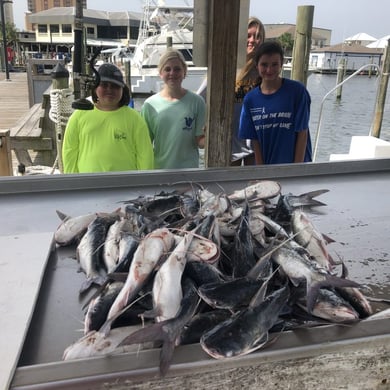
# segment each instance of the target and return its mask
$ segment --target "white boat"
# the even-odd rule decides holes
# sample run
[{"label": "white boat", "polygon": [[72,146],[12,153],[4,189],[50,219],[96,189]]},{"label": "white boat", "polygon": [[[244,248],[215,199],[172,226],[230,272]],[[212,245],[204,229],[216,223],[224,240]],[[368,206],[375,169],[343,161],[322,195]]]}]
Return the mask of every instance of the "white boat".
[{"label": "white boat", "polygon": [[207,72],[207,67],[195,67],[192,59],[193,41],[193,33],[192,29],[193,25],[194,11],[192,6],[168,6],[160,0],[158,5],[152,5],[150,0],[144,1],[143,16],[140,28],[139,35],[134,54],[129,57],[131,65],[130,69],[131,73],[131,85],[133,94],[150,94],[158,92],[161,88],[163,83],[158,73],[157,66],[160,58],[169,45],[170,46],[181,51],[185,57],[188,67],[187,75],[183,82],[183,87],[193,91],[197,90],[206,76]]}]

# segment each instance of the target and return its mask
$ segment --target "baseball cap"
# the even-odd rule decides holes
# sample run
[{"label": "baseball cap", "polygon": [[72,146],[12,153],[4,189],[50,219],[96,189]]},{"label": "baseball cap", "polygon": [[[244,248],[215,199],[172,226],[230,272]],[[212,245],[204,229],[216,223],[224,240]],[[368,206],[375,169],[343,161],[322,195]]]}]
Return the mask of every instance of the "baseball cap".
[{"label": "baseball cap", "polygon": [[120,69],[116,66],[113,64],[109,63],[105,63],[101,65],[100,65],[98,69],[98,72],[100,77],[100,81],[109,82],[110,82],[117,85],[121,87],[124,87],[125,85],[122,73]]}]

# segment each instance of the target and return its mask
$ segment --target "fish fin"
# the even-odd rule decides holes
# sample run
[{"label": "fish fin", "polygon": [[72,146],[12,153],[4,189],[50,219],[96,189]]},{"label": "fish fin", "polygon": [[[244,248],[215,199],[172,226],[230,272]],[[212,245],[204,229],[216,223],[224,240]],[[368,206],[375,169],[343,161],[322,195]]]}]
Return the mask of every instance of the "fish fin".
[{"label": "fish fin", "polygon": [[121,346],[140,343],[156,341],[164,341],[166,337],[166,333],[164,331],[164,320],[163,322],[155,323],[141,329],[135,331],[128,336],[120,342],[118,346]]},{"label": "fish fin", "polygon": [[85,293],[92,285],[92,279],[88,278],[89,279],[84,280],[80,288],[79,293],[81,295]]},{"label": "fish fin", "polygon": [[107,278],[112,280],[114,281],[125,282],[128,276],[128,272],[112,272],[107,274]]},{"label": "fish fin", "polygon": [[82,284],[80,288],[79,293],[80,295],[86,292],[93,284],[98,284],[96,285],[102,286],[106,283],[107,279],[106,276],[102,276],[101,275],[91,278],[87,278]]},{"label": "fish fin", "polygon": [[56,212],[59,218],[63,221],[64,221],[70,218],[70,216],[58,210],[56,210]]},{"label": "fish fin", "polygon": [[346,279],[331,275],[326,275],[325,280],[312,284],[308,282],[307,289],[307,307],[308,313],[312,314],[313,309],[318,296],[319,289],[323,287],[358,287],[361,285],[356,282]]},{"label": "fish fin", "polygon": [[168,340],[164,340],[161,350],[160,355],[160,373],[162,377],[165,377],[169,369],[174,351],[175,347],[175,341],[170,338]]},{"label": "fish fin", "polygon": [[337,241],[335,240],[329,236],[324,233],[321,233],[321,234],[323,238],[327,244],[334,243]]}]

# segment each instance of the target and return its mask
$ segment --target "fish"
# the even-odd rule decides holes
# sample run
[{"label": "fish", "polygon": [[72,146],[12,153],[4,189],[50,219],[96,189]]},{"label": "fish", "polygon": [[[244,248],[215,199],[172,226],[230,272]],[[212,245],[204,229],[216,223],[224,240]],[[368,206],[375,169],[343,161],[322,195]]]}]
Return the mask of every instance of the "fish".
[{"label": "fish", "polygon": [[[344,299],[334,291],[324,288],[320,288],[318,292],[317,298],[315,302],[312,310],[312,314],[317,317],[327,320],[333,323],[348,323],[355,322],[359,320],[359,315],[355,309]],[[304,309],[306,309],[305,299],[297,302],[298,305]]]},{"label": "fish", "polygon": [[[65,361],[77,359],[81,359],[98,356],[108,356],[113,354],[117,354],[129,352],[139,352],[139,346],[129,345],[118,346],[129,334],[134,332],[142,326],[140,325],[134,325],[132,326],[125,326],[112,329],[112,330],[108,336],[98,331],[94,330],[91,331],[70,345],[64,350],[62,358]],[[143,344],[143,349],[149,349],[153,348],[153,344]]]},{"label": "fish", "polygon": [[220,217],[229,209],[231,204],[229,199],[226,194],[214,194],[207,190],[205,188],[199,192],[200,207],[197,216],[201,218],[206,217],[210,215],[214,215],[216,217]]},{"label": "fish", "polygon": [[[109,227],[104,245],[103,256],[104,262],[108,273],[112,272],[116,265],[120,260],[123,255],[121,252],[123,249],[124,239],[127,238],[124,234],[130,235],[129,234],[133,235],[137,233],[134,230],[133,222],[126,218],[122,218],[116,221]],[[122,248],[120,247],[122,240]]]},{"label": "fish", "polygon": [[318,291],[320,287],[338,286],[349,287],[358,287],[359,284],[350,280],[332,275],[324,268],[320,267],[303,254],[292,248],[282,246],[275,250],[272,255],[272,259],[277,263],[292,282],[294,286],[298,286],[302,281],[306,281],[306,286],[307,296],[306,294],[308,312],[312,313],[316,299],[318,295]]},{"label": "fish", "polygon": [[102,263],[102,251],[109,226],[114,222],[117,217],[115,214],[109,214],[104,216],[95,216],[95,219],[89,224],[86,232],[81,239],[76,249],[76,257],[80,265],[80,267],[86,275],[86,280],[83,282],[79,292],[81,294],[88,290],[92,284],[96,284],[101,285],[105,283],[106,277],[102,273],[104,270]]},{"label": "fish", "polygon": [[280,194],[281,190],[281,186],[278,182],[270,180],[261,180],[247,186],[241,190],[237,190],[228,196],[231,201],[240,202],[247,200],[251,200],[255,198],[258,199],[266,199],[273,198]]},{"label": "fish", "polygon": [[314,198],[330,191],[327,189],[321,189],[317,190],[308,192],[298,195],[294,195],[291,193],[285,194],[280,196],[277,203],[274,213],[272,215],[272,219],[281,222],[285,221],[290,222],[292,212],[296,209],[300,209],[327,205],[322,202],[315,199]]},{"label": "fish", "polygon": [[214,283],[202,284],[198,289],[199,296],[209,305],[213,308],[233,310],[240,307],[248,305],[253,297],[263,284],[263,280],[257,280],[244,277],[239,278],[235,278],[231,280]]},{"label": "fish", "polygon": [[182,276],[186,263],[186,258],[188,249],[194,237],[193,233],[187,232],[166,260],[161,266],[154,277],[153,290],[153,310],[155,317],[155,321],[160,322],[172,318],[176,315],[179,310],[182,299],[182,291],[181,282]]},{"label": "fish", "polygon": [[159,228],[148,234],[142,239],[135,252],[130,267],[127,278],[123,287],[110,309],[105,323],[100,330],[105,333],[109,332],[113,321],[121,315],[125,311],[127,306],[142,288],[159,262],[163,257],[168,255],[173,246],[175,241],[173,233],[166,228]]},{"label": "fish", "polygon": [[241,277],[246,275],[255,264],[254,247],[251,232],[249,228],[249,207],[250,206],[246,205],[241,220],[234,242],[234,251],[232,256],[233,266],[233,277]]},{"label": "fish", "polygon": [[295,239],[301,246],[305,248],[312,257],[317,261],[319,265],[331,271],[336,263],[330,254],[327,248],[327,242],[324,237],[316,228],[307,215],[301,210],[295,210],[292,212],[291,221],[292,229],[293,233],[297,233]]},{"label": "fish", "polygon": [[232,316],[231,310],[216,309],[212,310],[198,313],[192,317],[192,318],[185,326],[183,330],[180,335],[178,342],[179,345],[184,345],[198,343],[200,342],[200,339],[204,333],[210,330],[216,326],[221,322],[226,320]]},{"label": "fish", "polygon": [[105,285],[103,291],[95,298],[91,300],[88,306],[87,311],[85,315],[84,322],[84,335],[88,334],[90,331],[95,330],[95,331],[99,330],[106,320],[109,310],[112,304],[119,293],[123,286],[123,282],[113,282]]},{"label": "fish", "polygon": [[290,294],[290,290],[287,283],[279,289],[274,291],[263,299],[259,299],[263,286],[260,288],[259,293],[255,295],[248,307],[238,312],[228,319],[220,323],[209,331],[205,332],[200,339],[200,344],[203,350],[209,355],[217,359],[226,359],[245,355],[254,351],[264,346],[269,340],[269,331],[279,318],[279,314],[288,300]]},{"label": "fish", "polygon": [[160,374],[163,378],[167,373],[170,366],[175,347],[180,344],[180,337],[186,324],[187,324],[194,315],[198,306],[199,300],[194,284],[190,278],[184,278],[183,283],[183,296],[179,311],[175,317],[170,319],[152,324],[129,335],[124,340],[120,342],[119,346],[123,346],[132,344],[149,342],[162,341],[162,345],[160,355]]},{"label": "fish", "polygon": [[73,217],[62,212],[58,210],[55,211],[59,217],[62,221],[60,225],[57,228],[54,234],[54,240],[58,246],[66,246],[70,245],[74,243],[78,243],[87,230],[89,224],[98,216],[106,217],[113,216],[118,216],[120,213],[120,208],[111,213],[98,212],[90,213]]},{"label": "fish", "polygon": [[197,287],[206,283],[220,282],[225,279],[225,275],[216,267],[206,262],[199,261],[195,261],[187,260],[186,265],[184,270],[184,274],[192,279]]}]

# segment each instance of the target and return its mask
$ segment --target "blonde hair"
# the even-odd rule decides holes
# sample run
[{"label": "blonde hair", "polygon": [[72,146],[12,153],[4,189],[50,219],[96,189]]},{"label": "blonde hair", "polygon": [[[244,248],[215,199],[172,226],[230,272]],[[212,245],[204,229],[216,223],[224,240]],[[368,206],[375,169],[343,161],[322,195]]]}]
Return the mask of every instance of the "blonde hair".
[{"label": "blonde hair", "polygon": [[164,52],[160,58],[158,65],[158,70],[160,74],[162,70],[166,63],[171,60],[175,60],[176,59],[180,61],[184,69],[185,76],[187,73],[187,64],[183,55],[179,50],[168,48],[165,53]]}]

